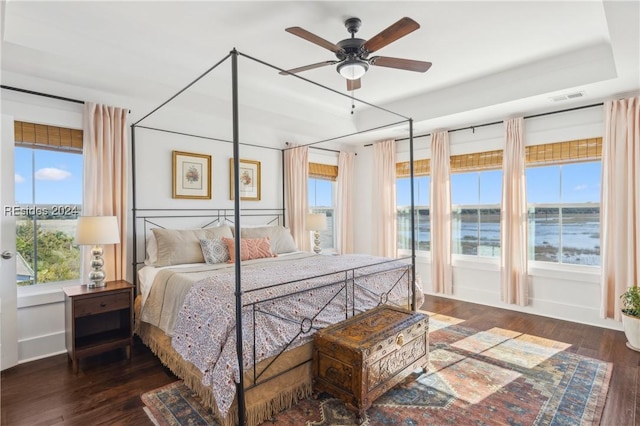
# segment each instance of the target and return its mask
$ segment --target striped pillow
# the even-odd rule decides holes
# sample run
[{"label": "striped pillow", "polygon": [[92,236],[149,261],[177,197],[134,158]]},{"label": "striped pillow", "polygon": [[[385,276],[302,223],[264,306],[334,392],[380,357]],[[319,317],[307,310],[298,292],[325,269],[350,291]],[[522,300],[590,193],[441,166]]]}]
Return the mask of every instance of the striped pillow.
[{"label": "striped pillow", "polygon": [[[270,242],[268,237],[262,238],[254,238],[256,239],[244,238],[241,239],[241,245],[240,249],[242,261],[247,260],[272,257],[277,257],[277,254],[275,254],[271,251]],[[222,237],[222,241],[226,244],[229,254],[229,259],[226,263],[235,263],[235,239]]]}]

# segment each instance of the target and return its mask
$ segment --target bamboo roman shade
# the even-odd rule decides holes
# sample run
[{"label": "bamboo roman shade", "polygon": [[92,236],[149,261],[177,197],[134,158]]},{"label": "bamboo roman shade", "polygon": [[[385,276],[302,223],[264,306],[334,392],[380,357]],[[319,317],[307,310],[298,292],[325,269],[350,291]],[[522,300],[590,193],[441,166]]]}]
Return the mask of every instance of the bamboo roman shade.
[{"label": "bamboo roman shade", "polygon": [[503,155],[503,150],[494,150],[496,151],[491,151],[451,156],[450,158],[451,170],[452,173],[458,172],[475,171],[500,169],[502,167]]},{"label": "bamboo roman shade", "polygon": [[46,149],[61,149],[82,152],[83,146],[83,131],[81,130],[18,121],[14,121],[14,138],[16,145],[26,145],[31,146],[36,145],[37,148]]},{"label": "bamboo roman shade", "polygon": [[[414,160],[414,177],[423,176],[428,176],[430,173],[430,161],[431,160],[427,159]],[[410,177],[410,162],[408,161],[406,162],[402,162],[396,163],[396,178],[405,178]]]},{"label": "bamboo roman shade", "polygon": [[526,162],[527,166],[555,164],[599,160],[602,156],[602,137],[596,138],[584,139],[530,146],[525,148]]},{"label": "bamboo roman shade", "polygon": [[309,171],[308,173],[310,178],[323,179],[327,180],[336,181],[338,174],[338,166],[317,163],[313,163],[309,162]]},{"label": "bamboo roman shade", "polygon": [[[525,147],[526,165],[531,166],[590,161],[596,161],[602,158],[602,137],[567,141]],[[476,153],[450,156],[451,173],[488,170],[497,170],[502,168],[503,156],[503,150],[496,150]],[[430,166],[429,159],[414,160],[414,176],[425,176],[430,174]],[[396,163],[396,178],[405,178],[410,176],[409,161]]]}]

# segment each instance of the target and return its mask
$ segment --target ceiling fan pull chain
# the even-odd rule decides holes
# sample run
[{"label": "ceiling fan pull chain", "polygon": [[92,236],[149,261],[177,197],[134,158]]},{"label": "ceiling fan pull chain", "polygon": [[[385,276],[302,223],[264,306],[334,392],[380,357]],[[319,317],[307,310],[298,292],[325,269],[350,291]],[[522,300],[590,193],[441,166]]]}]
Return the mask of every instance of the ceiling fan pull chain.
[{"label": "ceiling fan pull chain", "polygon": [[351,109],[352,107],[351,111],[351,115],[355,114],[354,113],[355,106],[354,101],[354,95],[353,91],[354,93],[353,89],[351,92],[352,92],[351,100],[352,102]]}]

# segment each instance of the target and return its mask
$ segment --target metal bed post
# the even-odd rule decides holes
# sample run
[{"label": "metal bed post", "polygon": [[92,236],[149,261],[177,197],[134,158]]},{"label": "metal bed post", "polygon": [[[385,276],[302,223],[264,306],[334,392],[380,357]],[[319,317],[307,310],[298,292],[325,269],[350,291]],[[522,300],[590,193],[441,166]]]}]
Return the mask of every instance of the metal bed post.
[{"label": "metal bed post", "polygon": [[409,141],[410,169],[410,197],[411,213],[410,218],[411,234],[411,268],[412,298],[411,307],[412,311],[416,311],[416,280],[415,273],[416,275],[415,266],[416,253],[415,242],[416,238],[415,231],[415,222],[414,177],[414,158],[413,135],[413,122],[412,118],[409,118]]},{"label": "metal bed post", "polygon": [[286,226],[285,202],[285,149],[281,150],[281,167],[282,173],[281,171],[282,185],[282,213],[283,211],[282,220],[282,226]]},{"label": "metal bed post", "polygon": [[238,53],[235,48],[231,51],[232,69],[232,104],[234,173],[234,210],[235,232],[235,274],[236,318],[236,348],[239,372],[239,382],[237,385],[237,397],[238,419],[240,425],[246,424],[245,413],[245,402],[243,368],[243,356],[242,303],[241,266],[240,191],[239,171],[240,169],[239,158],[239,121],[238,117],[239,113],[238,90]]},{"label": "metal bed post", "polygon": [[132,194],[132,233],[133,231],[132,239],[133,251],[132,262],[133,283],[136,295],[138,294],[137,271],[137,226],[136,181],[135,152],[135,124],[131,124],[131,172]]}]

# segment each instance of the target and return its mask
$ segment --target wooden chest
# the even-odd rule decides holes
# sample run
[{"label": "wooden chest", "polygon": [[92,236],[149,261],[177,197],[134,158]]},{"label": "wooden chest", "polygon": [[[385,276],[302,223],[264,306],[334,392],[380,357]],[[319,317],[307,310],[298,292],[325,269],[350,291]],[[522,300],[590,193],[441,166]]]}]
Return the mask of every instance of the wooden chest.
[{"label": "wooden chest", "polygon": [[313,377],[314,393],[326,392],[343,400],[350,409],[355,411],[359,424],[363,422],[365,411],[370,407],[374,400],[405,378],[413,371],[420,368],[425,368],[428,360],[428,316],[424,314],[386,305],[382,305],[370,310],[359,314],[351,318],[323,329],[314,334],[313,367]]}]

